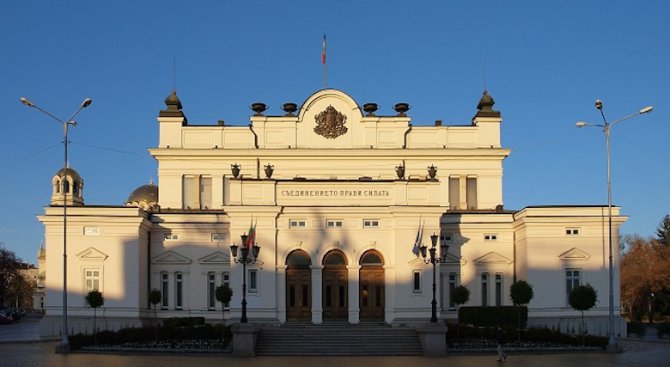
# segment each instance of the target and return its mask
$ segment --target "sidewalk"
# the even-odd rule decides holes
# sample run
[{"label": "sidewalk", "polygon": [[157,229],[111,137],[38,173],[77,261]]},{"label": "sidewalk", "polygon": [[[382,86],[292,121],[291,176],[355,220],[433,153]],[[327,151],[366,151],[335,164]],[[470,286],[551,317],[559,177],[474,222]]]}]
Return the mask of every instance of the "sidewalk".
[{"label": "sidewalk", "polygon": [[16,323],[0,325],[0,343],[24,342],[39,341],[43,341],[39,336],[39,327],[40,315],[34,314],[28,314]]}]

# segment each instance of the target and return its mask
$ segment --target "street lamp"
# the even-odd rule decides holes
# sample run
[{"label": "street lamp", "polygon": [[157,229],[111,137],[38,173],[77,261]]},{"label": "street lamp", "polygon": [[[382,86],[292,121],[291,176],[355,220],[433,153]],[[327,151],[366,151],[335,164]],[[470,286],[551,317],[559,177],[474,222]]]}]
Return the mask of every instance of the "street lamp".
[{"label": "street lamp", "polygon": [[[60,347],[60,352],[65,353],[69,352],[69,344],[67,320],[67,192],[72,185],[68,185],[68,190],[61,190],[63,197],[63,272],[62,317],[62,339]],[[92,102],[91,98],[86,98],[75,112],[66,120],[62,120],[32,102],[26,98],[20,97],[20,102],[26,106],[36,109],[62,124],[64,133],[64,179],[67,180],[68,174],[68,131],[70,125],[75,126],[77,122],[73,120],[83,109],[89,106]]]},{"label": "street lamp", "polygon": [[[231,252],[235,263],[240,263],[243,265],[242,304],[242,314],[240,323],[247,323],[247,315],[246,286],[246,265],[256,263],[261,248],[256,243],[252,246],[248,243],[249,237],[246,233],[241,236],[242,247],[238,258],[238,246],[234,244],[230,246]],[[249,256],[250,246],[252,251],[252,257]]]},{"label": "street lamp", "polygon": [[[420,248],[420,252],[424,262],[427,264],[433,264],[432,291],[432,300],[431,304],[432,308],[431,319],[430,323],[437,323],[437,312],[436,289],[436,264],[442,263],[446,263],[447,257],[448,246],[445,241],[440,245],[441,251],[441,256],[437,257],[437,241],[439,237],[437,234],[433,233],[430,237],[432,245],[429,250],[424,244]],[[428,257],[427,251],[430,255]]]},{"label": "street lamp", "polygon": [[607,171],[608,210],[608,225],[609,269],[609,330],[608,349],[612,351],[616,350],[616,341],[614,333],[614,301],[613,278],[613,256],[612,233],[612,199],[611,176],[611,160],[610,137],[611,128],[617,124],[636,116],[648,113],[653,110],[653,106],[647,106],[634,113],[623,117],[608,124],[603,111],[603,104],[601,100],[595,100],[595,106],[600,112],[603,120],[603,124],[593,124],[580,121],[576,123],[577,128],[588,127],[595,127],[602,128],[605,135],[606,143]]}]

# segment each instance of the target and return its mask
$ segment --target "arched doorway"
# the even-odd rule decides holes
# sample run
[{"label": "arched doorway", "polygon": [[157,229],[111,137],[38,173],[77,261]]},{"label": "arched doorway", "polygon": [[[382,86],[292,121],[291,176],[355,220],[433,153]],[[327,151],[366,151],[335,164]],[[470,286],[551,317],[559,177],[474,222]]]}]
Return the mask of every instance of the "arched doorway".
[{"label": "arched doorway", "polygon": [[311,260],[308,254],[302,250],[295,250],[288,255],[286,261],[287,268],[286,271],[286,309],[287,321],[311,321]]},{"label": "arched doorway", "polygon": [[332,250],[325,255],[323,261],[323,281],[322,288],[323,320],[348,320],[348,272],[346,267],[347,263],[346,258],[342,252],[338,250]]},{"label": "arched doorway", "polygon": [[369,250],[362,255],[360,259],[360,276],[359,285],[360,321],[384,321],[385,297],[385,287],[384,266],[383,258],[379,252],[375,250]]}]

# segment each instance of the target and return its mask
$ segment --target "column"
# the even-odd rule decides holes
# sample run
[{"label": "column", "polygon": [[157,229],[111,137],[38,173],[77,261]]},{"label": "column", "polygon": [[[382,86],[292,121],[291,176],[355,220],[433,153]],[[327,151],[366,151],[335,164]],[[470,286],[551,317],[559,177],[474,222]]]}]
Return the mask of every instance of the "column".
[{"label": "column", "polygon": [[277,292],[276,296],[277,308],[277,317],[278,321],[282,324],[286,322],[286,265],[277,265],[276,280],[276,286]]},{"label": "column", "polygon": [[310,265],[311,271],[312,307],[311,311],[312,313],[312,324],[321,324],[323,321],[322,289],[322,283],[323,266],[319,265]]},{"label": "column", "polygon": [[384,319],[386,324],[391,324],[395,318],[396,280],[396,272],[395,267],[385,267],[384,271],[385,277],[385,315]]},{"label": "column", "polygon": [[354,324],[358,324],[360,321],[359,315],[360,316],[359,286],[360,266],[356,265],[347,266],[348,274],[348,319],[349,323]]}]

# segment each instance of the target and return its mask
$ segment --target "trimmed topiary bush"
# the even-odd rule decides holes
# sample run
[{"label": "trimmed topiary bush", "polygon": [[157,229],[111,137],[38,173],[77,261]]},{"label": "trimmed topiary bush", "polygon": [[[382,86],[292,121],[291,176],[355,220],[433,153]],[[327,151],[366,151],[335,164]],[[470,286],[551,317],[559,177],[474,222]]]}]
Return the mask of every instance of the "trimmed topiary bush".
[{"label": "trimmed topiary bush", "polygon": [[483,306],[479,307],[461,307],[459,310],[459,319],[462,324],[470,324],[475,326],[492,327],[507,327],[516,328],[519,324],[522,329],[526,327],[528,311],[526,306],[496,306],[492,307]]}]

